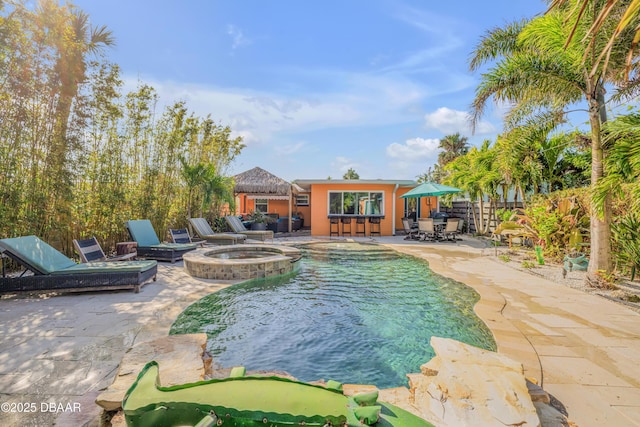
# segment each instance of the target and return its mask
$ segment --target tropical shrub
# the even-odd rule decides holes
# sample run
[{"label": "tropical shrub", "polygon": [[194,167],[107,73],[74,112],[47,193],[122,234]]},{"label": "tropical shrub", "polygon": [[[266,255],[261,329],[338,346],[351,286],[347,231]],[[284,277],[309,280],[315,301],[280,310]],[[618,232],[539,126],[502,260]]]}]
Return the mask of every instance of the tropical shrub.
[{"label": "tropical shrub", "polygon": [[586,192],[583,188],[556,192],[546,195],[541,195],[533,199],[530,204],[525,210],[524,214],[518,215],[518,222],[533,236],[534,244],[542,246],[545,256],[559,260],[567,253],[582,249],[582,243],[584,236],[588,236],[589,228],[589,215]]},{"label": "tropical shrub", "polygon": [[621,273],[625,274],[630,272],[631,280],[633,280],[640,265],[640,216],[635,212],[631,212],[620,218],[612,224],[612,241],[614,249],[613,253],[616,264],[616,269],[620,269]]}]

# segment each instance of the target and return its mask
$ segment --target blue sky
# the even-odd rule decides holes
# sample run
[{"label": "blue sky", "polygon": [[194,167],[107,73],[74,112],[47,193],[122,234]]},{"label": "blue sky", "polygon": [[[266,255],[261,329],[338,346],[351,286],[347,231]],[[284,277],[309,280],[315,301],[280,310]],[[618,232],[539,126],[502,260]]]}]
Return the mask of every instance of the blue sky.
[{"label": "blue sky", "polygon": [[163,0],[78,0],[73,2],[89,14],[93,25],[106,25],[115,35],[117,45],[107,51],[108,58],[119,65],[130,90],[140,81],[155,86],[164,105],[184,99],[190,109],[202,117],[210,114],[219,123],[231,126],[235,135],[243,136],[247,147],[226,173],[233,174],[259,166],[287,180],[338,178],[353,167],[362,179],[414,179],[436,162],[438,139],[458,131],[476,145],[488,138],[493,140],[502,128],[499,108],[489,108],[475,135],[471,135],[466,118],[481,74],[468,72],[468,57],[484,32],[496,26],[543,12],[546,4],[539,0],[442,1],[352,0],[292,1],[187,0],[182,2]]}]

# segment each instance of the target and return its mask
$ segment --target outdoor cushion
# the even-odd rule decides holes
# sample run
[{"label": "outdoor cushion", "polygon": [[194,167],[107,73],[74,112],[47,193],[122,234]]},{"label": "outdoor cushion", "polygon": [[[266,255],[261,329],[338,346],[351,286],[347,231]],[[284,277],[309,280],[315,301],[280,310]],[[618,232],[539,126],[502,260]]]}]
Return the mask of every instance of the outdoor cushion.
[{"label": "outdoor cushion", "polygon": [[111,262],[93,262],[78,264],[76,264],[63,270],[54,271],[50,274],[54,275],[58,275],[78,273],[78,274],[87,273],[103,273],[126,272],[134,272],[138,271],[143,272],[148,270],[157,265],[157,261],[153,260],[148,260],[144,261],[124,261],[115,263]]},{"label": "outdoor cushion", "polygon": [[233,231],[237,232],[241,232],[248,231],[244,225],[237,216],[226,216],[225,218],[233,230]]},{"label": "outdoor cushion", "polygon": [[11,251],[22,258],[24,262],[36,269],[42,274],[49,274],[55,271],[62,270],[77,265],[74,261],[34,235],[28,236],[4,239],[0,240],[0,246]]},{"label": "outdoor cushion", "polygon": [[163,250],[164,249],[172,249],[177,251],[195,249],[198,247],[198,243],[159,243],[161,244],[149,245],[139,245],[147,248]]},{"label": "outdoor cushion", "polygon": [[183,244],[181,243],[161,243],[150,221],[148,220],[129,220],[127,223],[127,227],[132,237],[138,244],[138,248],[149,248],[161,250],[165,249],[178,251],[185,250],[196,249],[198,245],[194,243]]},{"label": "outdoor cushion", "polygon": [[149,246],[157,245],[161,243],[150,221],[148,220],[128,220],[127,223],[127,227],[130,233],[132,238],[138,243],[138,246],[148,247]]},{"label": "outdoor cushion", "polygon": [[205,218],[190,218],[189,220],[199,237],[204,239],[211,243],[224,244],[231,244],[244,243],[247,237],[246,235],[234,233],[217,233],[213,231]]}]

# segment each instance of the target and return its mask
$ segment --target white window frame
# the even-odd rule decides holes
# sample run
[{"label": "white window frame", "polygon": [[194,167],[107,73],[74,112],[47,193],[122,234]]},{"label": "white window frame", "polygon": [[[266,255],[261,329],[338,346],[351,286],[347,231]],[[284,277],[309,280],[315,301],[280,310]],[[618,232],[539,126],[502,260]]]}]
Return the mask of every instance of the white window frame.
[{"label": "white window frame", "polygon": [[[260,199],[256,198],[255,200],[254,198],[254,209],[263,213],[268,213],[269,211],[269,200],[267,199]],[[264,211],[258,208],[258,204],[266,206],[266,210],[264,210]]]}]

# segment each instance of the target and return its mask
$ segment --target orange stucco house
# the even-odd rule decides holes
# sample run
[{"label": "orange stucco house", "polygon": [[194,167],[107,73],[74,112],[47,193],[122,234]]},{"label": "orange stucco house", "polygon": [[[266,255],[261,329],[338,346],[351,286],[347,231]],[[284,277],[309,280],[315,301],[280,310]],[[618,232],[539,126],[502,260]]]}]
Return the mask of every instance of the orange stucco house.
[{"label": "orange stucco house", "polygon": [[[300,179],[289,183],[260,168],[254,168],[236,176],[236,214],[247,214],[254,210],[282,217],[292,217],[303,218],[304,229],[310,229],[312,236],[331,236],[338,229],[339,235],[343,235],[342,223],[330,227],[331,219],[338,221],[344,218],[351,218],[350,232],[343,234],[355,236],[370,236],[372,232],[381,236],[390,236],[402,229],[402,218],[407,216],[415,218],[428,217],[431,211],[437,208],[437,197],[428,197],[404,199],[400,197],[418,185],[414,180],[366,180]],[[364,224],[356,224],[356,218],[364,219]]]},{"label": "orange stucco house", "polygon": [[[402,229],[402,218],[413,214],[419,217],[429,215],[429,206],[434,210],[437,206],[437,198],[401,199],[400,197],[418,184],[412,180],[322,180],[301,179],[293,181],[302,191],[298,194],[297,201],[307,196],[308,204],[304,209],[298,208],[305,216],[305,224],[309,224],[312,236],[330,236],[330,217],[352,217],[351,235],[356,235],[356,230],[362,230],[362,226],[356,227],[355,218],[362,217],[366,218],[364,228],[365,235],[369,236],[372,230],[378,230],[378,225],[371,225],[371,218],[379,218],[379,230],[381,236],[388,236],[395,235],[396,231]],[[342,234],[342,223],[338,227]]]}]

